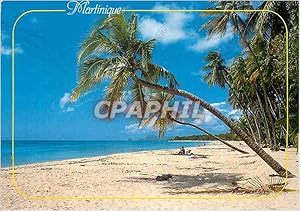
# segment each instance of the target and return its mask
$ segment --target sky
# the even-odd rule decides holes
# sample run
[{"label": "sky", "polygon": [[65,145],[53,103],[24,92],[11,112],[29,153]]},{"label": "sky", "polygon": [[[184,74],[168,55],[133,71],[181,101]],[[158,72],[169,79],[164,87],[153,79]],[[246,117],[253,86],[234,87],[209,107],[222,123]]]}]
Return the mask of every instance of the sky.
[{"label": "sky", "polygon": [[[16,27],[15,44],[15,140],[115,140],[142,139],[159,134],[150,127],[139,128],[136,118],[125,119],[120,116],[111,120],[99,120],[94,115],[94,107],[103,98],[105,83],[100,85],[73,104],[69,102],[69,97],[76,84],[76,75],[78,68],[76,58],[80,45],[96,22],[105,18],[105,15],[89,15],[75,14],[71,16],[64,13],[30,13],[21,18]],[[238,112],[230,107],[227,101],[228,90],[217,87],[210,87],[202,80],[203,74],[201,70],[205,64],[204,57],[212,50],[220,51],[228,64],[240,53],[241,49],[238,38],[229,30],[223,37],[215,36],[208,40],[204,30],[198,30],[202,24],[210,18],[197,13],[138,13],[139,19],[139,37],[145,40],[157,38],[153,56],[154,63],[162,65],[176,76],[181,88],[198,96],[210,103],[227,116],[236,117]],[[1,138],[5,140],[11,140],[11,34],[13,23],[20,14],[30,9],[67,9],[66,2],[2,2],[1,59],[1,88],[2,92],[1,129]],[[210,3],[202,2],[121,2],[101,2],[102,6],[120,7],[128,9],[204,9],[210,7]],[[216,134],[228,132],[228,128],[208,112],[203,110],[204,118],[190,120],[194,123]],[[200,134],[197,130],[187,127],[177,126],[167,131],[166,137]],[[98,2],[91,2],[92,6]]]}]

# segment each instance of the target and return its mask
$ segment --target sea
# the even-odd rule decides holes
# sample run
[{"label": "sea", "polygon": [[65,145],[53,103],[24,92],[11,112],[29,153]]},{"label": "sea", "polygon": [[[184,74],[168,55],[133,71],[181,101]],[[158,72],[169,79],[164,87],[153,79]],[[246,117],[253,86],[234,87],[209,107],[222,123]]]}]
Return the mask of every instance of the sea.
[{"label": "sea", "polygon": [[[91,157],[108,155],[120,153],[167,149],[178,149],[184,145],[185,148],[208,145],[208,141],[161,141],[120,141],[116,140],[112,141],[67,141],[63,140],[57,141],[48,141],[44,140],[38,141],[27,141],[14,141],[15,161],[15,166],[27,164],[41,163],[43,162],[64,160],[69,159]],[[10,158],[11,150],[11,141],[5,141],[1,140],[1,168],[11,167],[11,162]]]}]

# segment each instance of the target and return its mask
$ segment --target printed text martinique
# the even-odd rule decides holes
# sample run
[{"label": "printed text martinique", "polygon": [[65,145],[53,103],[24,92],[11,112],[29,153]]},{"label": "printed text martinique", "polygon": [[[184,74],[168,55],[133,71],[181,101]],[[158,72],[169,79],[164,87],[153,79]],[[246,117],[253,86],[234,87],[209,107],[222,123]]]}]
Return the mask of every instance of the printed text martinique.
[{"label": "printed text martinique", "polygon": [[110,7],[107,5],[104,7],[98,4],[97,4],[93,6],[89,6],[90,3],[89,0],[84,0],[80,1],[74,0],[72,0],[67,3],[67,7],[69,11],[67,14],[70,15],[74,15],[75,13],[84,14],[82,15],[101,14],[110,16],[114,14],[119,14],[122,10],[122,8],[121,7],[113,8],[115,7]]}]

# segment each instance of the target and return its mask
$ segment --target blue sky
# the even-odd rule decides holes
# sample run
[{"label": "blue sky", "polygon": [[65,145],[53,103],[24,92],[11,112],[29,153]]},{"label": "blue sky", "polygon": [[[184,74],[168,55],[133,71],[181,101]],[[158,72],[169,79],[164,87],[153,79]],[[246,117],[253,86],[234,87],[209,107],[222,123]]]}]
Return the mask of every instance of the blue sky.
[{"label": "blue sky", "polygon": [[[83,15],[77,14],[69,17],[66,13],[32,13],[23,17],[19,22],[16,29],[15,84],[15,138],[22,140],[115,140],[140,139],[157,133],[150,128],[138,129],[136,119],[124,119],[120,117],[111,121],[95,119],[93,112],[96,103],[102,99],[104,85],[100,85],[96,89],[73,104],[67,102],[69,95],[76,84],[76,57],[79,46],[95,23],[106,16],[102,15]],[[216,87],[210,87],[202,81],[201,68],[205,65],[204,58],[210,50],[219,50],[229,63],[241,50],[238,39],[230,31],[223,37],[214,37],[208,41],[204,31],[197,31],[207,18],[202,16],[198,13],[139,13],[140,38],[147,39],[158,38],[154,52],[154,62],[163,66],[175,75],[181,88],[193,93],[211,103],[227,115],[235,115],[237,111],[232,111],[227,101],[227,90]],[[11,32],[14,21],[21,13],[30,9],[66,9],[66,2],[3,2],[2,7],[2,44],[1,49],[2,69],[2,117],[1,121],[2,133],[2,139],[11,139]],[[134,9],[177,9],[181,8],[190,9],[205,9],[210,5],[205,2],[178,2],[174,3],[168,2],[162,3],[142,2],[101,2],[101,5]],[[208,113],[204,119],[193,120],[197,124],[215,133],[222,133],[228,131],[225,126]],[[197,130],[180,126],[168,131],[166,136],[186,135],[199,134]],[[91,5],[97,3],[91,1]]]}]

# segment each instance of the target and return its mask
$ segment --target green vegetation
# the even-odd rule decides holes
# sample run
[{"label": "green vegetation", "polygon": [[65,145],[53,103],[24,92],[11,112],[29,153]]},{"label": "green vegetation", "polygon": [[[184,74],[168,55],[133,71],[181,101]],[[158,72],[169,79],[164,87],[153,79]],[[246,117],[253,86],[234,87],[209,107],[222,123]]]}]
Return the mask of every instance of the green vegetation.
[{"label": "green vegetation", "polygon": [[[168,93],[173,96],[179,96],[198,104],[217,117],[225,124],[275,171],[281,176],[294,176],[280,165],[280,164],[262,149],[261,144],[269,144],[272,149],[277,149],[278,143],[283,142],[286,131],[285,124],[286,101],[288,100],[290,112],[290,126],[289,131],[290,143],[297,145],[296,138],[298,134],[298,59],[298,12],[297,8],[298,2],[274,2],[268,1],[262,3],[260,8],[270,9],[280,14],[288,25],[290,32],[290,67],[289,71],[290,79],[288,88],[290,95],[289,99],[285,99],[285,56],[284,41],[285,31],[279,18],[272,13],[260,12],[252,13],[247,15],[235,12],[217,12],[210,15],[211,19],[201,28],[207,30],[209,37],[215,34],[224,35],[228,27],[232,27],[234,31],[239,37],[244,50],[243,54],[234,59],[234,63],[227,67],[221,56],[218,52],[209,52],[207,59],[208,65],[203,69],[209,73],[204,79],[210,84],[223,87],[228,86],[230,90],[229,100],[233,107],[241,110],[243,114],[238,123],[234,122],[204,100],[193,94],[178,88],[178,84],[173,74],[162,67],[152,62],[152,51],[156,40],[143,41],[137,37],[138,25],[138,17],[133,13],[129,19],[122,14],[109,17],[101,23],[96,25],[82,45],[78,57],[79,71],[78,84],[71,96],[71,100],[75,101],[80,96],[101,83],[105,80],[110,82],[105,91],[105,100],[111,102],[122,100],[126,91],[131,90],[133,101],[140,101],[143,107],[146,107],[147,99],[152,91]],[[252,7],[249,2],[229,1],[216,3],[215,9],[251,9]],[[111,106],[103,108],[110,112]],[[158,130],[164,132],[164,128]]]},{"label": "green vegetation", "polygon": [[[211,136],[209,135],[193,135],[189,136],[176,136],[170,140],[206,140],[210,141],[208,140],[213,140]],[[237,137],[237,135],[233,133],[224,133],[226,134],[221,134],[215,135],[218,137],[224,140],[229,141],[237,141],[241,140]]]},{"label": "green vegetation", "polygon": [[[207,30],[209,36],[216,34],[224,34],[230,23],[239,38],[244,50],[242,54],[233,59],[233,63],[227,66],[225,61],[219,52],[209,52],[206,59],[207,64],[203,69],[206,74],[203,79],[209,84],[229,88],[229,101],[232,107],[241,111],[242,115],[237,124],[250,136],[258,143],[264,146],[268,146],[273,150],[279,150],[280,145],[285,146],[286,140],[286,61],[285,34],[285,29],[283,24],[279,17],[269,12],[260,12],[248,14],[247,18],[242,18],[240,13],[223,13],[217,14],[201,28]],[[289,85],[288,89],[289,95],[289,120],[290,124],[289,133],[289,144],[297,148],[298,138],[298,60],[298,2],[280,2],[268,1],[261,4],[258,9],[270,10],[274,11],[281,15],[287,24],[289,32]],[[249,2],[221,2],[216,4],[216,9],[251,9]]]}]

